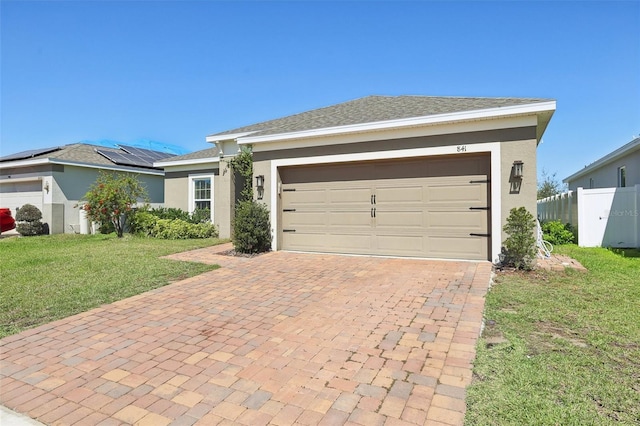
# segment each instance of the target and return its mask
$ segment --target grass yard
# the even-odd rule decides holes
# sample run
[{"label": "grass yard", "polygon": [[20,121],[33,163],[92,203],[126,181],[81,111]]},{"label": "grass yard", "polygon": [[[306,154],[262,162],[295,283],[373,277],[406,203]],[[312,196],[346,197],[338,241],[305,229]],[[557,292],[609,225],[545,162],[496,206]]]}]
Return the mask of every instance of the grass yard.
[{"label": "grass yard", "polygon": [[223,241],[214,239],[192,240],[164,240],[143,238],[127,235],[119,240],[113,235],[58,235],[20,238],[14,237],[0,239],[0,338],[39,325],[85,311],[98,306],[128,297],[189,277],[217,268],[217,266],[160,259],[160,256],[218,244]]},{"label": "grass yard", "polygon": [[498,273],[494,285],[487,296],[485,317],[488,323],[478,345],[478,353],[474,368],[474,382],[468,390],[465,425],[577,425],[640,424],[640,258],[637,250],[617,251],[561,246],[556,251],[578,260],[587,268],[588,272],[569,270],[565,272]]}]

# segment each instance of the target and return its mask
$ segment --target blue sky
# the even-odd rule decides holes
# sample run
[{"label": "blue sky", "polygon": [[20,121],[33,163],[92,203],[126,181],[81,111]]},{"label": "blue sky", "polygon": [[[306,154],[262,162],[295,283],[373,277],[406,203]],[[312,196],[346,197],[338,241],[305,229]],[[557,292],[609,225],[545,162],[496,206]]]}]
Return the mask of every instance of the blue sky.
[{"label": "blue sky", "polygon": [[3,0],[0,4],[1,66],[0,155],[24,150],[90,140],[110,139],[125,142],[147,139],[181,146],[192,151],[206,148],[205,135],[373,94],[396,95],[544,97],[557,100],[557,110],[538,149],[538,174],[544,169],[561,179],[640,135],[640,1],[590,1],[574,2],[510,1],[437,2],[423,1],[232,1],[29,1]]}]

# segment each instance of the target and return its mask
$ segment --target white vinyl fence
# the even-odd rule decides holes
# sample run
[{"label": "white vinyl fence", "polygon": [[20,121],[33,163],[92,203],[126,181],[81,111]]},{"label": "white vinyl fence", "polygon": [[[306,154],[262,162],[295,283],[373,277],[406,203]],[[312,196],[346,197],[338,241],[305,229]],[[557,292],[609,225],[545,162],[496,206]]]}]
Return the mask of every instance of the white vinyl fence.
[{"label": "white vinyl fence", "polygon": [[599,246],[625,248],[640,247],[640,184],[633,187],[589,189],[578,188],[577,190],[538,200],[537,209],[538,217],[541,222],[555,220],[570,224],[578,230],[578,245],[585,247],[595,247]]}]

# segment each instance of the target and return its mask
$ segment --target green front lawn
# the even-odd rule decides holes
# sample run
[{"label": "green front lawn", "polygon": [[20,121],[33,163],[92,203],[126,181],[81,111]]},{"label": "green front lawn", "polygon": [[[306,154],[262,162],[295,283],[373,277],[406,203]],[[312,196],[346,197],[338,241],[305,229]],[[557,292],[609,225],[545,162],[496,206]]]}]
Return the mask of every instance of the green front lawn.
[{"label": "green front lawn", "polygon": [[119,239],[113,235],[61,235],[0,239],[0,338],[39,325],[85,311],[98,306],[128,297],[189,277],[217,268],[217,266],[160,259],[164,255],[219,244],[221,240],[213,239],[191,240],[164,240],[136,237],[128,235]]},{"label": "green front lawn", "polygon": [[474,368],[474,382],[468,390],[466,425],[583,425],[640,424],[640,260],[636,250],[618,251],[561,246],[556,251],[576,259],[587,268],[588,272],[569,270],[565,272],[498,273],[494,285],[487,296],[485,317],[488,323],[478,345],[478,353]]}]

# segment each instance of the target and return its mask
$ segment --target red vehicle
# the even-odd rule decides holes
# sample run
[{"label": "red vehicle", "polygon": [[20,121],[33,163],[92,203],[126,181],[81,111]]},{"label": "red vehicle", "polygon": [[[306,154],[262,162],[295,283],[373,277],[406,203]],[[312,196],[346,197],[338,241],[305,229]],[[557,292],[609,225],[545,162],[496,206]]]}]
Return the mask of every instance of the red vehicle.
[{"label": "red vehicle", "polygon": [[7,208],[0,208],[0,232],[3,232],[11,230],[15,228],[15,221],[11,214],[11,209]]}]

